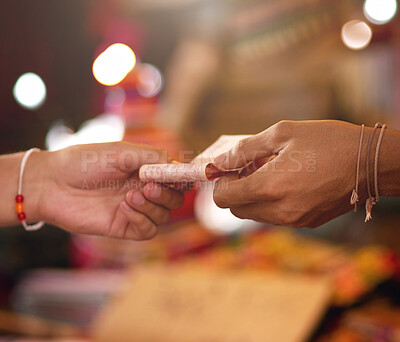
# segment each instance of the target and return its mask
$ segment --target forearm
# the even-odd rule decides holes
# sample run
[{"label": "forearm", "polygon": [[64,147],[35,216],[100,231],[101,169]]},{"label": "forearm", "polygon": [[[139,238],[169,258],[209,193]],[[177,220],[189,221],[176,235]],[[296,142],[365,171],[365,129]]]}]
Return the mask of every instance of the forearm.
[{"label": "forearm", "polygon": [[[19,223],[15,209],[15,198],[17,194],[19,173],[21,161],[25,152],[0,156],[0,187],[1,191],[0,202],[0,226],[5,226],[14,225]],[[24,199],[23,204],[28,223],[29,222],[40,220],[39,205],[43,190],[43,176],[45,171],[41,166],[41,160],[46,152],[33,152],[28,160],[25,169],[22,186]]]}]

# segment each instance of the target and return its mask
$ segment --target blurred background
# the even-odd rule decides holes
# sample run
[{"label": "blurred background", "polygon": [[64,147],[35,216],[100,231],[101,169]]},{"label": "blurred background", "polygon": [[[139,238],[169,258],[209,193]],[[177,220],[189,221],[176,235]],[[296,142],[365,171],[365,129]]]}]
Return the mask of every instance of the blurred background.
[{"label": "blurred background", "polygon": [[[371,126],[378,121],[400,130],[400,23],[396,0],[104,0],[35,1],[15,0],[0,2],[0,154],[36,148],[55,150],[76,144],[119,140],[161,146],[178,159],[181,150],[200,152],[223,134],[254,134],[281,120],[338,119]],[[212,202],[212,189],[203,188],[187,193],[184,207],[173,213],[170,223],[161,229],[158,237],[152,241],[141,243],[71,235],[49,225],[36,233],[28,233],[19,227],[1,228],[0,236],[0,333],[8,338],[77,336],[86,338],[99,313],[109,310],[109,299],[118,292],[127,269],[141,269],[142,264],[179,268],[229,270],[245,280],[244,269],[277,276],[284,284],[287,274],[298,276],[299,285],[303,279],[329,279],[329,298],[314,298],[319,312],[298,323],[301,334],[280,341],[400,341],[400,316],[397,254],[400,250],[400,201],[384,198],[374,211],[374,220],[364,224],[362,211],[347,214],[315,230],[269,227],[234,218],[229,211],[218,209]],[[259,336],[245,341],[265,341],[264,331]],[[281,290],[282,302],[290,290]],[[232,341],[221,335],[217,341]]]}]

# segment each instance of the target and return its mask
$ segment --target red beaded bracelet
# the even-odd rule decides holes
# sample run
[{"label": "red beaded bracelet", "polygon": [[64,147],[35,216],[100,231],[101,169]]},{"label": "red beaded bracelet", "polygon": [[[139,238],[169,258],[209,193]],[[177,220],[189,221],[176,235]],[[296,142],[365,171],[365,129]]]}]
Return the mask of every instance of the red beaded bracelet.
[{"label": "red beaded bracelet", "polygon": [[26,163],[31,153],[37,151],[41,151],[36,148],[32,148],[26,152],[21,162],[19,177],[18,184],[18,193],[15,198],[16,202],[15,209],[18,218],[21,222],[24,227],[27,231],[34,231],[40,229],[44,224],[43,220],[33,225],[28,225],[25,220],[26,220],[26,215],[24,211],[24,203],[23,205],[24,198],[22,194],[22,183],[23,175]]},{"label": "red beaded bracelet", "polygon": [[26,219],[26,215],[24,211],[23,199],[24,199],[22,195],[20,194],[19,194],[15,197],[17,205],[16,203],[15,209],[17,213],[18,218],[21,222],[22,221]]}]

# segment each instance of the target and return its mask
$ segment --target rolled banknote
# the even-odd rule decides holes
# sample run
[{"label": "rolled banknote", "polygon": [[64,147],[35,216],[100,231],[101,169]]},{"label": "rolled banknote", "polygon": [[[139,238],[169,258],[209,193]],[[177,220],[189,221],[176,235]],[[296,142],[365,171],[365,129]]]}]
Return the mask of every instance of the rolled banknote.
[{"label": "rolled banknote", "polygon": [[215,157],[231,149],[242,139],[248,137],[248,135],[234,135],[236,136],[223,135],[218,140],[199,155],[190,163],[153,164],[147,164],[140,167],[139,174],[139,179],[146,181],[150,181],[166,183],[205,181],[212,181],[216,180],[226,173],[238,172],[242,169],[225,170],[218,167],[213,163]]},{"label": "rolled banknote", "polygon": [[225,170],[218,168],[214,163],[182,163],[180,164],[150,164],[142,166],[139,171],[139,176],[141,180],[148,181],[152,181],[166,183],[184,182],[207,181],[211,181],[216,180],[226,173],[238,172],[238,170]]}]

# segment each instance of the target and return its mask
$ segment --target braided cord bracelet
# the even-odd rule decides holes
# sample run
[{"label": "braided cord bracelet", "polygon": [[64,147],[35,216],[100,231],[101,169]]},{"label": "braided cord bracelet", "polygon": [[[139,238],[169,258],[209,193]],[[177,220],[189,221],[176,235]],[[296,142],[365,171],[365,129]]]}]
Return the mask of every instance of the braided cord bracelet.
[{"label": "braided cord bracelet", "polygon": [[362,123],[361,130],[360,139],[358,153],[357,164],[356,169],[355,188],[354,188],[350,199],[350,203],[355,206],[354,207],[354,212],[357,212],[357,203],[359,200],[358,190],[359,184],[359,174],[361,155],[362,145],[365,125],[363,124]]},{"label": "braided cord bracelet", "polygon": [[[365,223],[372,218],[372,207],[379,201],[378,178],[378,166],[379,154],[384,132],[387,126],[384,124],[376,123],[370,135],[367,147],[366,160],[366,178],[368,197],[366,201],[366,212]],[[357,203],[359,200],[358,188],[359,186],[359,174],[361,158],[362,145],[364,134],[364,130],[365,126],[361,124],[361,130],[356,168],[355,187],[352,192],[350,199],[350,203],[354,206],[354,212],[358,211],[357,210]],[[381,128],[376,147],[375,151],[374,162],[374,168],[373,172],[374,178],[374,188],[375,196],[372,196],[370,182],[370,165],[370,157],[371,147],[373,139],[375,132],[377,128]]]},{"label": "braided cord bracelet", "polygon": [[[366,202],[365,209],[366,207],[366,212],[365,223],[372,218],[372,207],[379,201],[378,180],[378,161],[380,148],[382,141],[383,135],[386,125],[382,125],[381,123],[376,123],[374,127],[369,140],[367,149],[366,170],[367,188],[368,194],[368,198]],[[377,128],[381,128],[376,147],[375,151],[374,162],[374,185],[375,197],[371,195],[371,190],[369,172],[370,172],[369,167],[369,163],[371,146],[374,134]]]}]

